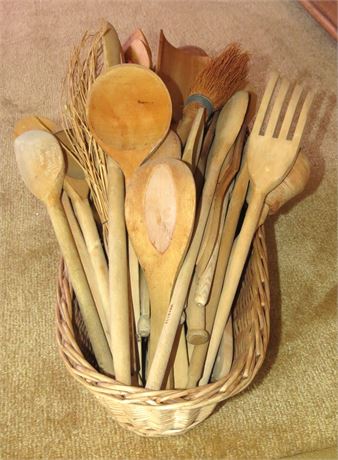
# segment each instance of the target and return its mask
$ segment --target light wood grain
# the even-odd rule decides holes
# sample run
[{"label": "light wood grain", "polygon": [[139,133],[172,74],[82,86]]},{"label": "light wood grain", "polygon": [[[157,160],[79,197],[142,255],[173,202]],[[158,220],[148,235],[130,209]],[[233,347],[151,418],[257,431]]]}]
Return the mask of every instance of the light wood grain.
[{"label": "light wood grain", "polygon": [[211,337],[203,375],[200,384],[206,384],[209,380],[225,326],[237,288],[246,258],[248,254],[253,237],[257,227],[266,196],[284,179],[292,167],[296,159],[301,138],[313,95],[309,93],[303,104],[292,139],[288,140],[284,133],[288,132],[294,116],[294,109],[293,98],[297,99],[299,92],[297,86],[294,91],[284,117],[279,137],[272,137],[281,111],[288,83],[286,80],[282,80],[271,111],[267,127],[264,135],[260,135],[262,124],[271,99],[272,94],[278,79],[278,74],[273,74],[268,83],[253,128],[246,145],[248,170],[252,192],[252,196],[236,245],[233,249],[227,270],[221,295],[220,303],[221,307],[217,312]]},{"label": "light wood grain", "polygon": [[67,266],[72,284],[78,300],[82,316],[86,325],[92,346],[99,365],[105,372],[113,374],[114,370],[112,358],[108,344],[80,259],[71,231],[60,200],[61,191],[63,184],[65,167],[62,152],[56,139],[49,133],[42,131],[28,131],[15,139],[14,146],[19,170],[26,185],[32,193],[46,205],[59,245]]},{"label": "light wood grain", "polygon": [[201,208],[198,223],[191,243],[178,277],[173,293],[167,315],[150,371],[148,376],[147,387],[153,389],[160,388],[165,371],[170,355],[170,350],[174,341],[176,333],[185,303],[197,256],[203,235],[206,222],[208,217],[210,206],[215,190],[220,169],[225,157],[236,138],[239,132],[244,119],[248,104],[248,94],[245,92],[238,92],[233,96],[223,108],[218,120],[215,137],[213,142],[211,155],[213,159],[213,164],[205,184],[201,201]]},{"label": "light wood grain", "polygon": [[[195,211],[195,188],[192,175],[188,167],[183,163],[174,158],[146,163],[137,170],[130,182],[127,192],[125,209],[128,232],[145,274],[149,291],[151,307],[151,328],[148,361],[150,366],[154,355],[167,311],[173,286],[192,233]],[[161,198],[167,195],[169,199],[164,203]]]}]

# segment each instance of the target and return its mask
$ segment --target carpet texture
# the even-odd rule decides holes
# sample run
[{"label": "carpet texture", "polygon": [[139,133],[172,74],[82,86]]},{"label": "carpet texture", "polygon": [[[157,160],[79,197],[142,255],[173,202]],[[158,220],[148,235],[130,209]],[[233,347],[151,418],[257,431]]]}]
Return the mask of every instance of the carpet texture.
[{"label": "carpet texture", "polygon": [[[274,459],[331,447],[335,444],[335,401],[334,380],[336,279],[336,159],[337,149],[336,126],[336,45],[296,1],[145,1],[141,2],[97,0],[0,0],[0,78],[1,106],[0,110],[1,154],[0,182],[1,230],[0,276],[2,305],[0,313],[1,350],[0,457],[4,459],[225,459]],[[33,113],[59,120],[59,97],[68,57],[85,30],[96,30],[102,17],[112,22],[124,41],[136,27],[142,27],[156,57],[159,29],[163,28],[168,40],[177,46],[195,44],[214,54],[231,41],[239,41],[251,54],[250,87],[261,97],[268,70],[275,69],[285,76],[315,89],[316,95],[303,142],[304,150],[310,159],[312,171],[309,183],[302,196],[286,206],[278,217],[270,219],[266,224],[271,278],[271,339],[267,358],[255,381],[245,392],[230,400],[205,422],[183,436],[171,438],[144,439],[122,429],[98,403],[70,377],[58,355],[55,339],[55,323],[56,281],[59,252],[45,209],[25,188],[17,172],[12,144],[12,129],[16,120]]]}]

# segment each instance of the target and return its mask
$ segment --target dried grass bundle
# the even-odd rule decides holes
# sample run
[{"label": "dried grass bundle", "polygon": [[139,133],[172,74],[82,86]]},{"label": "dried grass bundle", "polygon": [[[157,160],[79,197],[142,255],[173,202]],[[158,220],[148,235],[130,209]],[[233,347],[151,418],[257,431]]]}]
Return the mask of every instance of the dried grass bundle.
[{"label": "dried grass bundle", "polygon": [[79,44],[74,50],[69,62],[63,87],[62,118],[62,123],[72,147],[72,155],[84,170],[91,193],[91,197],[98,213],[106,236],[108,215],[107,206],[107,174],[106,155],[91,134],[87,123],[86,108],[87,97],[93,83],[103,69],[103,56],[102,37],[106,29],[104,25],[99,31],[93,34],[85,33]]}]

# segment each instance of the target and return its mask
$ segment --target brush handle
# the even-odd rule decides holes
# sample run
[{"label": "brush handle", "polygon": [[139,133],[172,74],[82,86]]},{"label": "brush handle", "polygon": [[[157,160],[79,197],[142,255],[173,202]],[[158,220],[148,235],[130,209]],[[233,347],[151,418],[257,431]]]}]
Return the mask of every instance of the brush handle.
[{"label": "brush handle", "polygon": [[108,238],[109,256],[109,286],[110,308],[110,330],[116,379],[125,384],[130,385],[131,381],[131,363],[130,340],[129,309],[128,280],[128,264],[127,241],[124,211],[124,202],[125,196],[124,177],[122,171],[112,159],[108,156],[107,160],[108,170],[108,216],[109,234]]},{"label": "brush handle", "polygon": [[69,273],[70,280],[74,289],[79,305],[82,316],[87,329],[89,338],[96,358],[99,365],[102,370],[107,373],[113,375],[114,372],[113,361],[106,337],[86,278],[72,234],[63,208],[60,199],[47,203],[47,208],[56,236]]},{"label": "brush handle", "polygon": [[249,253],[250,248],[257,226],[264,203],[265,196],[258,190],[254,188],[251,202],[249,206],[239,235],[237,238],[237,242],[232,251],[224,282],[221,295],[220,302],[215,319],[213,330],[211,336],[203,375],[199,385],[207,384],[210,378],[224,330],[237,289],[246,259]]},{"label": "brush handle", "polygon": [[106,319],[109,323],[110,319],[109,296],[108,266],[103,249],[91,208],[87,198],[81,198],[65,179],[64,187],[71,200],[83,235],[94,272],[96,280],[97,287],[100,294]]},{"label": "brush handle", "polygon": [[181,140],[182,144],[182,146],[185,146],[195,118],[199,108],[201,108],[199,104],[193,103],[190,104],[184,107],[183,111],[183,115],[177,126],[177,133]]},{"label": "brush handle", "polygon": [[79,225],[77,221],[69,198],[66,192],[63,192],[62,197],[62,203],[70,228],[85,272],[99,315],[108,343],[110,343],[110,337],[108,328],[109,324],[98,287],[96,278],[85,241]]}]

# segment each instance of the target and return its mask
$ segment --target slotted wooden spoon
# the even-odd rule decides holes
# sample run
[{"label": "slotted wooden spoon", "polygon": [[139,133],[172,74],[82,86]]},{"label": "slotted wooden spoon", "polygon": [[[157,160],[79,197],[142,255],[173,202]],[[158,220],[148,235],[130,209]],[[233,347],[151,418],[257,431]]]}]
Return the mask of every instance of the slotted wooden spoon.
[{"label": "slotted wooden spoon", "polygon": [[146,163],[137,170],[130,182],[126,195],[125,209],[128,232],[145,274],[149,291],[151,307],[151,327],[148,357],[149,366],[152,361],[168,308],[171,294],[174,283],[192,233],[195,213],[195,187],[193,178],[190,170],[183,162],[173,159],[167,159]]},{"label": "slotted wooden spoon", "polygon": [[278,74],[273,74],[268,82],[254,125],[246,145],[247,159],[247,164],[252,192],[252,197],[236,244],[232,251],[223,286],[220,302],[221,308],[218,308],[211,337],[203,375],[199,385],[208,383],[223,333],[246,259],[250,248],[251,242],[257,227],[266,196],[283,181],[295,162],[308,113],[314,94],[308,93],[299,116],[295,131],[291,140],[287,138],[302,90],[301,86],[296,86],[292,94],[278,137],[273,137],[280,116],[281,110],[290,84],[285,78],[281,82],[280,87],[272,108],[264,135],[259,134],[278,79]]}]

